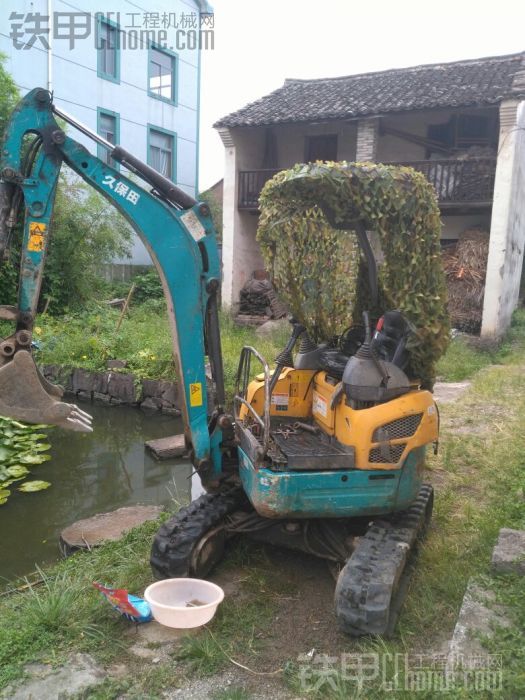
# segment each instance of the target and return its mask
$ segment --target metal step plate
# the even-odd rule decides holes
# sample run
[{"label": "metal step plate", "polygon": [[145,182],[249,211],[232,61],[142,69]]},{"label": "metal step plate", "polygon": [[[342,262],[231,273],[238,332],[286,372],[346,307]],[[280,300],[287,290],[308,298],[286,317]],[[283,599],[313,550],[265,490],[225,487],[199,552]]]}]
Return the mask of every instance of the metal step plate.
[{"label": "metal step plate", "polygon": [[287,460],[286,468],[292,470],[318,470],[351,469],[355,468],[355,455],[352,447],[344,448],[323,438],[322,434],[317,435],[305,431],[289,432],[284,428],[271,429],[271,436]]}]

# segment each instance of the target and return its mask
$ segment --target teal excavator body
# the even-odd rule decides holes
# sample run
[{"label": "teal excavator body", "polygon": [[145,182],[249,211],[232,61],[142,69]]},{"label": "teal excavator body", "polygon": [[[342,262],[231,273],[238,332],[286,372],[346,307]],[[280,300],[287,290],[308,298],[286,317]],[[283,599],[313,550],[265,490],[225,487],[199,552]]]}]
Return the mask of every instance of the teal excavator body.
[{"label": "teal excavator body", "polygon": [[[341,567],[336,590],[336,613],[340,626],[350,634],[383,634],[392,627],[391,607],[408,555],[431,513],[433,489],[422,484],[425,446],[437,439],[437,412],[430,393],[409,382],[402,368],[410,326],[399,312],[392,312],[371,340],[367,321],[367,333],[347,354],[331,349],[332,361],[323,366],[325,348],[311,343],[303,326],[294,322],[290,341],[276,360],[274,372],[254,348],[244,347],[240,358],[233,416],[226,412],[218,312],[221,269],[211,211],[119,145],[111,144],[53,104],[51,93],[37,87],[20,101],[7,125],[0,155],[0,258],[8,248],[21,207],[24,212],[18,306],[0,306],[0,319],[12,323],[12,333],[0,341],[0,414],[31,423],[47,423],[78,431],[91,431],[91,416],[77,406],[63,401],[63,390],[45,380],[32,359],[31,344],[46,255],[50,243],[53,206],[62,163],[66,165],[108,200],[125,217],[146,246],[164,287],[181,398],[186,442],[195,469],[207,492],[161,526],[152,546],[151,564],[157,577],[205,576],[222,554],[227,538],[242,535],[317,555]],[[112,162],[120,163],[131,177],[100,160],[67,134],[56,118],[65,121],[108,150]],[[375,261],[363,226],[356,229],[371,274],[371,289],[375,289]],[[252,379],[251,359],[259,363],[263,373]],[[206,357],[211,367],[211,387],[207,388]],[[291,353],[300,338],[302,343],[294,360]],[[208,388],[214,403],[208,406]]]}]

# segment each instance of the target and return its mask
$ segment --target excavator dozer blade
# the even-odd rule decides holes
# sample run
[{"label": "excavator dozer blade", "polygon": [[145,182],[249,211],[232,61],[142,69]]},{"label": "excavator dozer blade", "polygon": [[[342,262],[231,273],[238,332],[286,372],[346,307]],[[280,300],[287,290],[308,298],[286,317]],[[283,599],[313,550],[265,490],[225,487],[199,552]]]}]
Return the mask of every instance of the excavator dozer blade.
[{"label": "excavator dozer blade", "polygon": [[41,375],[36,366],[30,352],[24,350],[20,350],[14,355],[12,360],[0,367],[0,415],[30,423],[55,425],[67,429],[80,432],[92,432],[91,416],[74,405],[60,401],[64,391],[59,387],[50,383]]}]

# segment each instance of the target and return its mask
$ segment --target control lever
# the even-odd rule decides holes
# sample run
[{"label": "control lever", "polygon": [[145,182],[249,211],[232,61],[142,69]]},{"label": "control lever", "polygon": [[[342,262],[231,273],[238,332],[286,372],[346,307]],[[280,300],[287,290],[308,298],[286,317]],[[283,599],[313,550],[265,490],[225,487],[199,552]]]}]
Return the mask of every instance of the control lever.
[{"label": "control lever", "polygon": [[292,351],[298,339],[306,330],[305,326],[295,321],[295,319],[291,318],[290,322],[293,328],[291,336],[287,344],[281,353],[276,358],[276,367],[271,378],[269,386],[269,390],[270,400],[276,384],[279,380],[282,369],[286,367],[293,367],[293,362]]}]

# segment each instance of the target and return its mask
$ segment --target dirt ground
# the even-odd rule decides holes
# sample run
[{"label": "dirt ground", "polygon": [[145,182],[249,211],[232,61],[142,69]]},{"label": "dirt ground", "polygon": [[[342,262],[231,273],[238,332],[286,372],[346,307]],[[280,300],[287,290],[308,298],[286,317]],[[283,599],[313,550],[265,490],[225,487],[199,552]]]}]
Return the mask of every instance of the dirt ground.
[{"label": "dirt ground", "polygon": [[[303,553],[268,547],[263,547],[271,565],[278,573],[284,588],[294,592],[278,594],[276,600],[277,608],[272,624],[259,640],[261,650],[255,660],[250,659],[250,665],[254,670],[272,672],[282,667],[283,659],[294,659],[315,649],[316,653],[338,653],[343,650],[351,650],[352,640],[337,631],[333,607],[335,581],[325,561]],[[239,593],[237,581],[241,580],[243,573],[239,570],[227,570],[209,578],[223,587],[226,594],[235,595]]]}]

